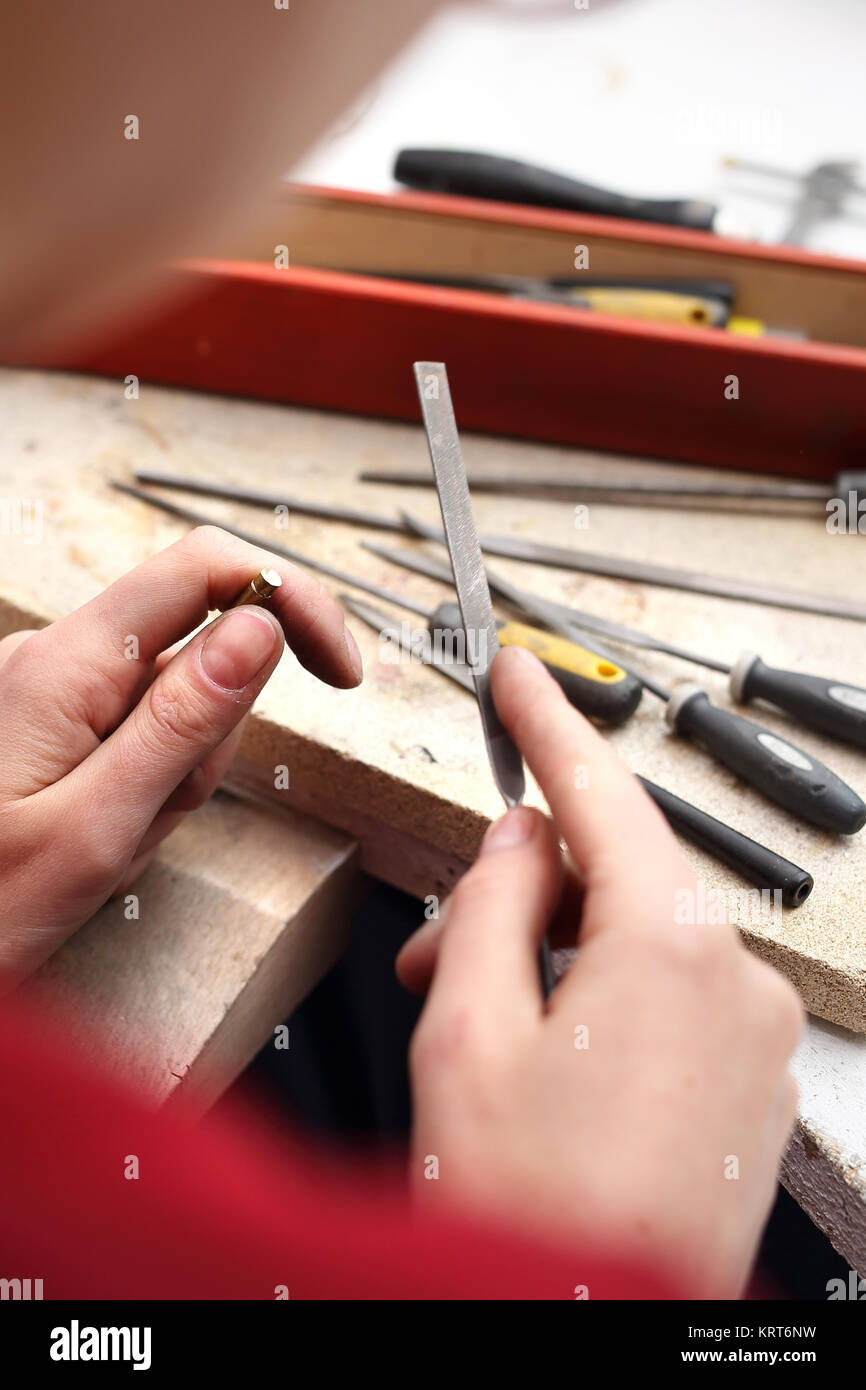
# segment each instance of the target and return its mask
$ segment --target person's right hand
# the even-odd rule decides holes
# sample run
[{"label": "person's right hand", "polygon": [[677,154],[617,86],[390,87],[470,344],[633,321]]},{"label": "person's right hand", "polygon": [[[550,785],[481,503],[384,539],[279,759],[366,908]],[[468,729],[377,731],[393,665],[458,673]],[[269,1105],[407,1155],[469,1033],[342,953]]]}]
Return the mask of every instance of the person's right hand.
[{"label": "person's right hand", "polygon": [[[440,921],[426,924],[405,946],[397,965],[403,983],[430,992],[410,1050],[414,1106],[413,1166],[417,1189],[428,1205],[448,1201],[471,1206],[576,1250],[596,1242],[668,1270],[689,1298],[740,1294],[774,1195],[779,1162],[795,1116],[796,1091],[786,1064],[803,1024],[797,993],[778,973],[745,950],[732,926],[677,923],[674,895],[697,884],[662,816],[607,743],[569,704],[539,662],[516,647],[497,655],[492,674],[497,709],[538,781],[581,878],[563,870],[554,827],[540,812],[516,807],[488,830],[479,858],[455,888]],[[536,951],[553,914],[571,919],[571,938],[581,949],[545,1006],[540,987]]]}]

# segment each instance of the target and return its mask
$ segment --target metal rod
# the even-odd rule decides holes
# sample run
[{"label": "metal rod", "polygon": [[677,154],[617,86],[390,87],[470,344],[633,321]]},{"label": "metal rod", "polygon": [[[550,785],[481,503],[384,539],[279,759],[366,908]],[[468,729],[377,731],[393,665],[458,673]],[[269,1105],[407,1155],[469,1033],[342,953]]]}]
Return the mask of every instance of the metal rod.
[{"label": "metal rod", "polygon": [[[866,605],[790,590],[767,584],[753,586],[746,582],[611,556],[591,554],[512,537],[491,537],[481,535],[481,546],[486,553],[562,568],[718,596],[866,621]],[[442,532],[402,510],[401,514],[413,533],[438,542],[442,542]]]},{"label": "metal rod", "polygon": [[[866,622],[866,604],[765,584],[756,585],[746,581],[701,573],[613,556],[578,551],[510,537],[480,535],[481,548],[486,553],[629,581],[648,583],[669,588]],[[328,507],[326,515],[331,519],[409,534],[427,534],[422,524],[403,510],[398,520],[340,507]],[[114,487],[157,505],[157,499],[141,489],[134,489],[132,485],[115,483]],[[164,510],[189,518],[188,509],[160,502]],[[205,518],[205,524],[213,524],[240,535],[239,529],[217,519]],[[442,541],[442,531],[433,533],[432,539]],[[253,538],[250,543],[263,545],[261,538]]]},{"label": "metal rod", "polygon": [[[519,588],[486,566],[486,574],[489,587],[501,597],[570,641],[574,640],[620,667],[665,703],[671,698],[671,691],[645,672],[611,653],[581,626],[582,616],[577,611]],[[372,542],[361,542],[364,548],[391,562],[422,573],[453,586],[453,580],[449,568],[426,556],[408,555],[404,558],[400,553]]]},{"label": "metal rod", "polygon": [[[735,156],[726,156],[722,163],[727,167],[751,174],[802,184],[814,173],[814,168],[804,173],[794,171],[778,166],[739,158]],[[866,186],[857,183],[851,175],[850,181],[846,179],[840,186],[840,191],[866,196]]]},{"label": "metal rod", "polygon": [[285,494],[271,494],[224,483],[214,483],[148,469],[135,469],[134,476],[140,482],[273,509],[285,507],[298,513],[335,521],[370,526],[399,533],[405,529],[402,523],[394,518],[345,507],[299,498]]},{"label": "metal rod", "polygon": [[486,553],[579,572],[596,574],[612,578],[782,608],[866,622],[866,604],[764,583],[719,576],[620,557],[573,550],[512,537],[481,535],[481,546]]},{"label": "metal rod", "polygon": [[260,571],[252,578],[247,586],[227,605],[227,609],[243,606],[263,606],[282,584],[282,579],[278,572],[268,567]]},{"label": "metal rod", "polygon": [[[504,478],[471,474],[468,481],[472,490],[506,494],[567,495],[569,499],[579,500],[583,496],[609,495],[627,500],[633,496],[636,505],[642,505],[647,498],[654,496],[672,500],[683,498],[689,500],[724,499],[737,500],[814,501],[824,503],[829,493],[821,484],[783,480],[778,484],[758,483],[692,482],[676,483],[668,481],[632,480],[595,481],[527,475],[516,475]],[[421,470],[364,470],[357,475],[360,481],[430,488],[434,484],[429,474]]]},{"label": "metal rod", "polygon": [[[531,603],[537,616],[550,625],[557,619],[563,624],[578,624],[588,631],[597,632],[614,640],[675,656],[726,674],[732,669],[729,664],[696,654],[618,623],[589,614],[578,608],[539,596],[511,583],[487,567],[488,584],[494,591],[518,608],[528,611]],[[451,583],[447,567],[424,553],[402,551],[365,539],[361,544],[363,548],[389,561],[446,583]]]},{"label": "metal rod", "polygon": [[398,604],[425,618],[430,618],[430,609],[402,595],[398,595],[347,572],[295,550],[268,541],[230,523],[198,513],[194,510],[170,502],[132,485],[119,482],[111,482],[113,488],[192,524],[219,527],[242,540],[260,549],[264,549],[323,574],[342,583],[351,585],[391,603]]}]

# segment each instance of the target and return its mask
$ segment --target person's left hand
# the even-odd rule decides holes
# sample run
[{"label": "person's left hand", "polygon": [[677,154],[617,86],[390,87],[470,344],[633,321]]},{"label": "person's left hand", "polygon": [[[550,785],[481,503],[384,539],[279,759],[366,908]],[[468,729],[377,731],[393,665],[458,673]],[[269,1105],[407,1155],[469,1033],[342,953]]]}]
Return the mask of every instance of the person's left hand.
[{"label": "person's left hand", "polygon": [[[279,661],[284,634],[300,662],[328,684],[347,689],[362,679],[361,659],[337,601],[313,577],[214,527],[202,527],[135,569],[81,609],[39,632],[18,632],[0,641],[0,977],[9,986],[37,967],[108,898],[131,883],[184,814],[206,800],[225,773],[239,742],[242,720]],[[262,567],[276,568],[284,580],[270,601],[274,611],[245,606],[225,613],[180,648],[171,648],[203,622],[209,610],[228,605]]]}]

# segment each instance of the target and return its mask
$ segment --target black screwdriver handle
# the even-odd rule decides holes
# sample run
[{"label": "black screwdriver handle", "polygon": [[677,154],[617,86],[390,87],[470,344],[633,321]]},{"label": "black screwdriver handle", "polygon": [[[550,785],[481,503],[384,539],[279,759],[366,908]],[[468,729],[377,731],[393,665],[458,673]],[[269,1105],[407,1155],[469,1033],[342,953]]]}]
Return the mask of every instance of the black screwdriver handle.
[{"label": "black screwdriver handle", "polygon": [[535,652],[549,673],[560,686],[569,702],[589,719],[615,727],[624,724],[636,710],[642,698],[643,689],[639,681],[629,674],[615,684],[606,684],[587,678],[545,659],[541,653]]},{"label": "black screwdriver handle", "polygon": [[713,705],[702,690],[695,686],[684,686],[673,695],[666,709],[667,722],[676,732],[692,737],[710,753],[769,798],[808,822],[835,833],[852,834],[860,830],[866,821],[866,806],[857,793],[817,759],[755,723]]},{"label": "black screwdriver handle", "polygon": [[804,674],[768,666],[756,654],[744,653],[730,672],[730,689],[732,698],[741,704],[756,699],[767,700],[808,726],[862,748],[866,748],[866,689],[828,678]]},{"label": "black screwdriver handle", "polygon": [[571,704],[589,718],[614,727],[626,722],[637,709],[643,694],[643,685],[636,677],[614,662],[564,636],[551,633],[514,621],[496,622],[501,645],[519,645],[533,652],[558,684]]},{"label": "black screwdriver handle", "polygon": [[673,829],[762,889],[781,892],[783,905],[794,908],[801,905],[811,893],[814,883],[812,876],[782,856],[643,777],[638,778],[666,818]]},{"label": "black screwdriver handle", "polygon": [[615,727],[624,724],[636,710],[642,697],[642,685],[628,673],[621,682],[608,685],[587,678],[544,659],[540,653],[536,653],[549,673],[560,686],[569,702],[589,719]]},{"label": "black screwdriver handle", "polygon": [[394,178],[408,187],[485,199],[565,209],[702,230],[711,230],[716,212],[715,205],[699,200],[663,200],[635,198],[583,183],[561,174],[518,160],[477,152],[442,149],[404,149],[399,152],[394,167]]}]

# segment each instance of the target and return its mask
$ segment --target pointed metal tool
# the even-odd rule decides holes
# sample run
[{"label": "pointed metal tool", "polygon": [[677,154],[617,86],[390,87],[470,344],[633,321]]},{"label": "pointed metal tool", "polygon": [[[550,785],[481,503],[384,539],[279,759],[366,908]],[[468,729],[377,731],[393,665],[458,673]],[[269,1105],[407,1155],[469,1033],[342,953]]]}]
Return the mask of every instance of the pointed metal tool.
[{"label": "pointed metal tool", "polygon": [[[490,667],[500,646],[486,574],[473,514],[445,365],[440,363],[415,362],[414,371],[436,484],[445,536],[467,644],[467,654],[472,651],[471,672],[478,701],[484,735],[494,779],[509,809],[521,802],[526,791],[522,756],[499,719],[490,688]],[[539,969],[543,995],[548,998],[556,982],[549,943],[545,935],[539,953]]]},{"label": "pointed metal tool", "polygon": [[484,734],[494,778],[508,808],[521,803],[525,792],[525,779],[521,755],[503,726],[496,711],[490,687],[490,668],[499,646],[490,593],[473,515],[446,370],[443,363],[415,362],[414,371],[436,484],[455,588],[462,617]]}]

